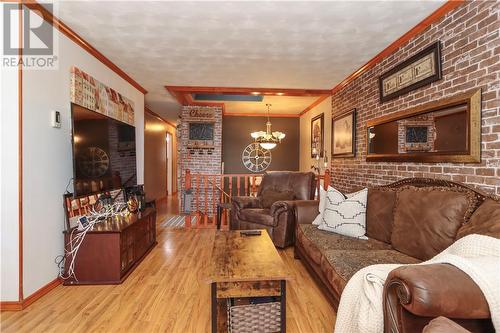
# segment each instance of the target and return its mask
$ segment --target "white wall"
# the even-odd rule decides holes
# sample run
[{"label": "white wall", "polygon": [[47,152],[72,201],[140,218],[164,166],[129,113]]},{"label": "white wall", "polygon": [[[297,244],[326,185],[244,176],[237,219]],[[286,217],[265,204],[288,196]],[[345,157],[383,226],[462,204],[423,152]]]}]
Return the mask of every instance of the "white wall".
[{"label": "white wall", "polygon": [[[23,70],[23,101],[24,105],[23,132],[24,145],[23,150],[23,214],[24,242],[23,277],[24,297],[27,297],[57,277],[58,271],[53,258],[63,253],[63,240],[64,216],[62,196],[68,182],[73,175],[71,136],[70,89],[70,67],[76,66],[103,83],[134,101],[136,134],[138,184],[144,183],[144,95],[130,84],[58,31],[59,41],[59,70]],[[58,129],[50,127],[50,114],[53,109],[61,112],[62,128]]]},{"label": "white wall", "polygon": [[[322,113],[324,114],[324,132],[325,148],[328,154],[328,161],[330,161],[331,149],[331,97],[329,97],[320,104],[305,114],[300,119],[300,171],[311,171],[311,165],[317,165],[314,159],[311,158],[311,142],[310,138],[311,126],[311,119]],[[324,174],[324,168],[321,162],[322,172],[320,173]]]},{"label": "white wall", "polygon": [[[18,93],[18,69],[6,70],[2,69],[0,73],[0,153],[1,160],[0,167],[0,282],[0,301],[18,301],[19,281],[19,231],[18,178],[18,133],[18,118],[19,114]],[[3,15],[0,15],[0,26],[3,26]],[[3,14],[3,3],[0,8]],[[12,24],[17,27],[17,23]]]}]

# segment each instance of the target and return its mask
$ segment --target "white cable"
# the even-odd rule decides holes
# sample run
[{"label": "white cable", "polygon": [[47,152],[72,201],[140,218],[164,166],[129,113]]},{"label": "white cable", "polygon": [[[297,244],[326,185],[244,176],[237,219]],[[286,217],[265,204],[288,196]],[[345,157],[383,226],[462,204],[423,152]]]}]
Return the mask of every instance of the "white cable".
[{"label": "white cable", "polygon": [[[72,277],[78,282],[75,272],[75,263],[78,251],[88,231],[92,230],[95,225],[105,221],[109,218],[118,215],[124,215],[126,205],[123,203],[114,203],[114,204],[105,206],[100,212],[95,211],[94,207],[91,208],[89,216],[87,214],[88,225],[81,230],[75,227],[71,231],[68,244],[66,244],[64,255],[56,258],[56,262],[59,267],[59,276],[63,279],[68,279]],[[64,269],[66,267],[65,262],[68,257],[71,261],[65,273]]]}]

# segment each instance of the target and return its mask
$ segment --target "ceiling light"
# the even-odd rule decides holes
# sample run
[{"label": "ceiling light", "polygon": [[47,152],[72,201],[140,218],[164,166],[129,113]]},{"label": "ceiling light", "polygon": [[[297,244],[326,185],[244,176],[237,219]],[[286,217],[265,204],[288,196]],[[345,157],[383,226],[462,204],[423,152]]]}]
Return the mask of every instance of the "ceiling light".
[{"label": "ceiling light", "polygon": [[269,150],[274,148],[277,144],[275,143],[269,143],[271,142],[267,143],[263,142],[264,143],[260,143],[260,146],[265,149],[268,149]]},{"label": "ceiling light", "polygon": [[278,131],[272,132],[270,118],[269,116],[271,104],[266,104],[267,108],[267,115],[268,119],[266,123],[266,131],[257,131],[250,134],[252,138],[254,138],[257,143],[259,143],[262,148],[267,149],[272,149],[276,146],[278,142],[279,144],[284,137],[285,139],[285,134]]}]

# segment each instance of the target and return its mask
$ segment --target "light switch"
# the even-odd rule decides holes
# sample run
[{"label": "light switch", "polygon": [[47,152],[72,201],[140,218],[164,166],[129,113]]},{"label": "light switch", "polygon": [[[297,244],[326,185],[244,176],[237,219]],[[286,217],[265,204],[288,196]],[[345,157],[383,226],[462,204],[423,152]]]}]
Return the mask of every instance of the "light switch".
[{"label": "light switch", "polygon": [[59,111],[52,111],[51,114],[51,124],[53,128],[61,128],[61,116]]}]

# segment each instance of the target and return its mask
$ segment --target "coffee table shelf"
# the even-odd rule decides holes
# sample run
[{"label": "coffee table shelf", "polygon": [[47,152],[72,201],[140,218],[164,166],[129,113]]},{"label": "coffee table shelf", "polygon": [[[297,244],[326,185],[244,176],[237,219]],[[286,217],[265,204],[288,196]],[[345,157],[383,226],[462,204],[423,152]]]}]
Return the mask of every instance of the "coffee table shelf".
[{"label": "coffee table shelf", "polygon": [[212,267],[207,282],[211,284],[212,320],[212,332],[227,332],[227,326],[224,320],[226,316],[227,298],[259,297],[268,296],[279,296],[281,304],[281,332],[286,332],[286,280],[290,280],[290,274],[274,245],[266,230],[261,230],[261,235],[255,236],[242,236],[239,231],[217,231],[212,252]]}]

